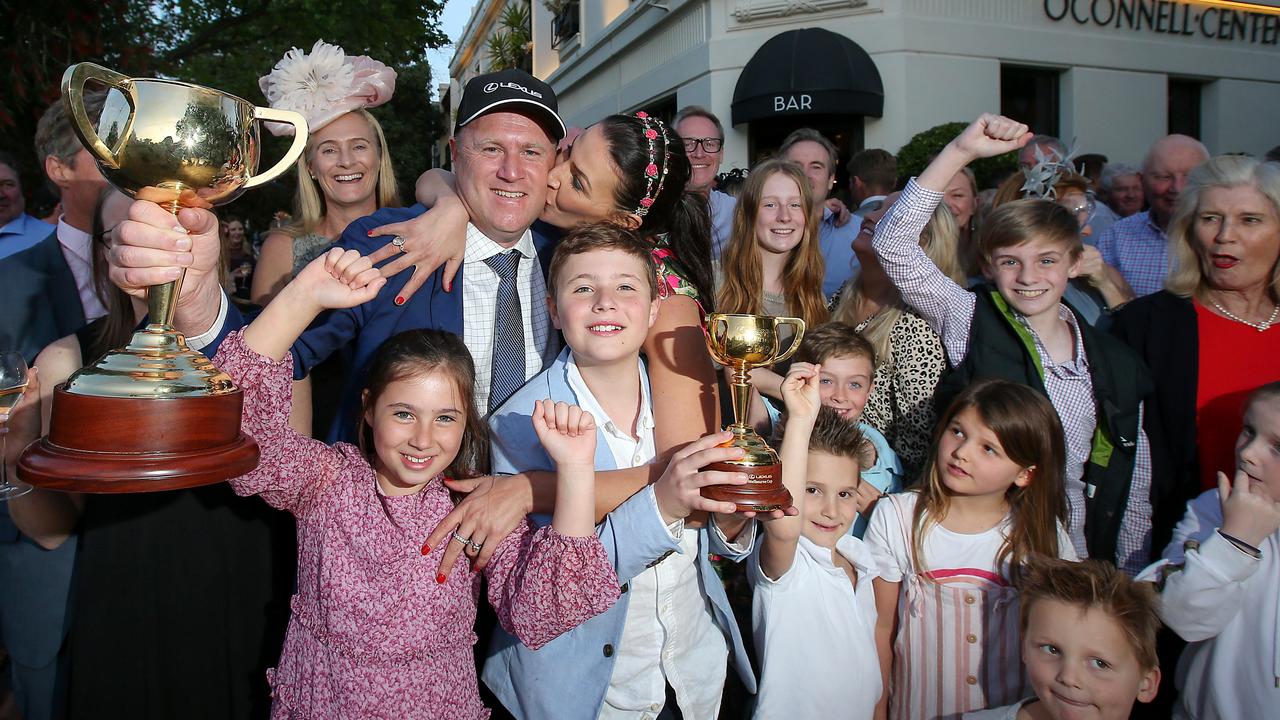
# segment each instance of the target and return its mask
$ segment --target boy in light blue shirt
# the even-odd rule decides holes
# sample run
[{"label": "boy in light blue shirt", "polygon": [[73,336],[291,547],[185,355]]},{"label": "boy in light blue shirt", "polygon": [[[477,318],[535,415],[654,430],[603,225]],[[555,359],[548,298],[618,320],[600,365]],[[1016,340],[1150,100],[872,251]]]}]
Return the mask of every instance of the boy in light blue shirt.
[{"label": "boy in light blue shirt", "polygon": [[[871,449],[870,456],[860,473],[862,482],[858,487],[858,515],[848,531],[850,535],[861,539],[876,501],[885,494],[902,491],[904,470],[901,462],[880,430],[861,420],[863,411],[872,390],[876,364],[874,347],[847,323],[831,321],[806,331],[791,367],[821,366],[819,388],[823,406],[830,408],[845,421],[856,424]],[[778,427],[781,417],[773,402],[765,401],[774,428]]]}]

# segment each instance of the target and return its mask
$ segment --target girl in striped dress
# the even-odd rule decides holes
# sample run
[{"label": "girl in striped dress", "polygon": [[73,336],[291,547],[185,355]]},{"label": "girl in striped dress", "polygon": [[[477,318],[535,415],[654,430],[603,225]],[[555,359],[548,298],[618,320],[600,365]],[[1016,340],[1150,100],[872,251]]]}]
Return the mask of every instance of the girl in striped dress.
[{"label": "girl in striped dress", "polygon": [[1021,664],[1016,582],[1018,570],[1032,553],[1077,559],[1062,523],[1066,513],[1063,480],[1065,461],[1064,434],[1056,413],[1047,399],[1030,388],[1001,380],[985,380],[970,385],[949,408],[934,441],[935,452],[920,488],[889,496],[877,505],[865,538],[883,572],[874,582],[878,616],[876,642],[885,689],[876,716],[896,720],[936,720],[958,718],[965,712],[1012,703],[1029,695]]}]

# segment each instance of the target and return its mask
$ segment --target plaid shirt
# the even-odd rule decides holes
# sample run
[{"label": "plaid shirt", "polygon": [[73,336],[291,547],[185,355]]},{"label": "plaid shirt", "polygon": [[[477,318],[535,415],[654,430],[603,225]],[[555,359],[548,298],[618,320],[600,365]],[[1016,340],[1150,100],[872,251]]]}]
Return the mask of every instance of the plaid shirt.
[{"label": "plaid shirt", "polygon": [[[967,355],[977,296],[953,282],[935,267],[919,245],[919,237],[943,195],[920,187],[912,180],[892,208],[878,224],[872,245],[882,266],[909,306],[914,307],[940,337],[952,367],[960,365]],[[1065,479],[1069,510],[1068,531],[1078,556],[1088,556],[1083,532],[1085,509],[1084,468],[1089,459],[1097,418],[1091,374],[1076,317],[1065,305],[1059,305],[1059,315],[1071,328],[1076,342],[1072,361],[1056,363],[1024,316],[1016,315],[1019,322],[1031,333],[1043,365],[1045,390],[1063,425],[1067,452]],[[1145,432],[1140,430],[1133,478],[1119,534],[1117,552],[1120,568],[1133,575],[1145,567],[1149,550],[1151,519],[1150,488],[1151,476],[1150,451]]]},{"label": "plaid shirt", "polygon": [[1163,288],[1169,265],[1168,239],[1165,233],[1150,219],[1149,212],[1144,211],[1115,222],[1098,238],[1097,247],[1104,260],[1119,271],[1139,297],[1157,292]]}]

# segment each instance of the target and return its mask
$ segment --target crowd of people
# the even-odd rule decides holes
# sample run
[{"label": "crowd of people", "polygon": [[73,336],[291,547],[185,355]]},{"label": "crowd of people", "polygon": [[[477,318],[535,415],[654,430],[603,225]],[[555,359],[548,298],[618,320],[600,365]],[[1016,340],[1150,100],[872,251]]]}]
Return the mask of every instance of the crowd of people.
[{"label": "crowd of people", "polygon": [[[977,117],[914,177],[901,180],[893,153],[867,148],[849,160],[850,187],[836,189],[839,149],[815,129],[796,128],[773,156],[732,177],[719,176],[726,140],[720,119],[701,107],[685,107],[669,122],[644,112],[610,115],[582,130],[564,126],[552,87],[517,69],[479,75],[465,85],[450,144],[454,169],[427,171],[402,206],[375,109],[395,92],[394,69],[317,42],[350,71],[306,83],[307,53],[292,49],[260,83],[270,104],[306,114],[311,133],[297,167],[296,219],[271,230],[255,254],[243,220],[196,207],[170,212],[109,188],[57,103],[43,117],[34,143],[62,205],[55,226],[26,214],[13,157],[0,154],[0,347],[20,350],[33,366],[26,397],[5,418],[10,469],[24,446],[47,431],[53,387],[130,334],[146,315],[145,288],[185,275],[172,323],[245,390],[242,424],[262,450],[252,473],[203,488],[136,495],[86,495],[37,490],[0,505],[0,634],[21,718],[484,718],[641,718],[792,717],[1036,719],[1162,717],[1228,720],[1267,717],[1280,699],[1280,163],[1243,155],[1214,156],[1189,136],[1155,138],[1139,167],[1077,157],[1060,141],[998,114]],[[725,372],[708,355],[703,328],[709,312],[799,317],[807,326],[792,361],[752,371],[748,419],[779,451],[792,507],[759,514],[702,496],[703,487],[748,483],[746,474],[707,467],[741,457],[728,441]],[[1019,170],[982,188],[972,163],[1016,153]]]}]

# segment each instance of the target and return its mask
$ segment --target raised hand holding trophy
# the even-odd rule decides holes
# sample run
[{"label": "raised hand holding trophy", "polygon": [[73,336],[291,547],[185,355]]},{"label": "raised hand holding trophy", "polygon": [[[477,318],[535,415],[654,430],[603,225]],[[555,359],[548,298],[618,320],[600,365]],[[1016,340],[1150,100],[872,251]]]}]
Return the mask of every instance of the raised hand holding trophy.
[{"label": "raised hand holding trophy", "polygon": [[[798,349],[805,330],[805,322],[798,318],[712,313],[707,318],[706,337],[709,352],[717,362],[731,369],[730,391],[735,421],[727,427],[734,435],[727,445],[741,448],[745,455],[737,460],[714,463],[703,469],[746,473],[748,484],[707,486],[702,489],[702,495],[709,499],[736,503],[739,511],[765,512],[788,508],[792,503],[791,495],[782,483],[780,457],[746,422],[751,397],[754,390],[747,376],[751,369],[770,366],[790,358]],[[795,333],[787,350],[780,349],[779,328],[792,325]]]},{"label": "raised hand holding trophy", "polygon": [[[243,393],[201,353],[190,349],[171,323],[182,281],[181,275],[176,281],[151,287],[148,293],[149,324],[134,335],[130,343],[77,372],[55,390],[49,435],[28,448],[19,461],[18,474],[24,480],[39,487],[86,492],[140,492],[200,486],[242,475],[257,465],[258,445],[239,430]],[[267,182],[288,170],[304,150],[308,135],[305,119],[298,113],[261,107],[217,90],[169,80],[131,78],[88,62],[68,67],[62,81],[62,98],[75,130],[110,184],[131,197],[155,202],[176,214],[183,207],[209,208],[232,201],[245,190]],[[256,174],[260,148],[259,120],[292,124],[297,131],[286,155],[264,173]],[[84,86],[92,80],[111,87],[96,132],[83,106]]]}]

